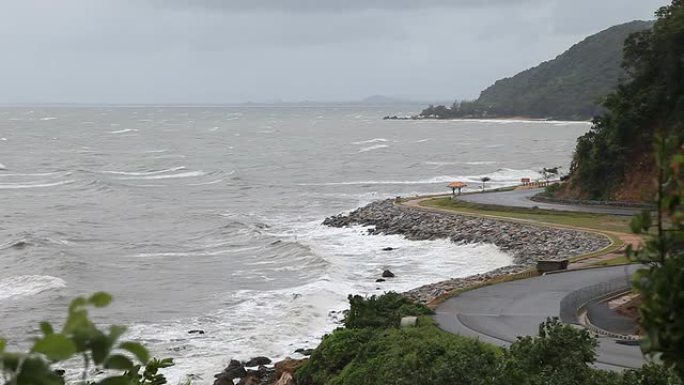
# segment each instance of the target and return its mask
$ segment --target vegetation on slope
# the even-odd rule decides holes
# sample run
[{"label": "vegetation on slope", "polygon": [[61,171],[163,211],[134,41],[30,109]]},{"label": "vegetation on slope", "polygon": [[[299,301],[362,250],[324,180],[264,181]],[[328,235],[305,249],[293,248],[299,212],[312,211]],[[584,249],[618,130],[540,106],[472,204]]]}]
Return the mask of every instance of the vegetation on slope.
[{"label": "vegetation on slope", "polygon": [[550,118],[572,120],[588,120],[602,112],[601,101],[618,86],[618,82],[627,76],[621,66],[624,41],[632,33],[649,29],[653,23],[639,20],[612,27],[587,38],[554,59],[522,72],[512,77],[499,80],[493,85],[483,91],[477,100],[457,102],[450,107],[440,106],[430,106],[419,115],[425,118],[450,118],[513,117]]},{"label": "vegetation on slope", "polygon": [[684,149],[675,135],[662,139],[657,149],[657,210],[655,214],[647,210],[632,219],[631,227],[634,232],[651,234],[646,243],[637,250],[628,249],[627,254],[634,261],[646,266],[636,273],[633,280],[635,287],[641,295],[640,323],[646,334],[641,345],[645,352],[658,357],[668,368],[672,368],[680,377],[684,378],[684,212]]},{"label": "vegetation on slope", "polygon": [[570,185],[562,193],[582,198],[632,200],[650,200],[654,196],[656,184],[651,181],[656,169],[653,153],[653,142],[656,137],[673,139],[675,148],[684,141],[684,1],[676,0],[656,12],[657,20],[653,29],[632,34],[625,42],[624,66],[632,81],[622,85],[608,97],[604,105],[608,109],[605,114],[594,119],[594,124],[590,132],[579,138],[572,163]]},{"label": "vegetation on slope", "polygon": [[[420,316],[417,326],[401,328],[395,326],[376,327],[378,314],[393,315],[400,307],[393,306],[394,310],[388,311],[387,304],[396,303],[395,299],[398,294],[388,293],[389,300],[383,296],[365,301],[357,298],[351,304],[350,313],[357,313],[360,305],[369,318],[356,318],[356,327],[340,328],[324,338],[309,360],[296,373],[297,385],[339,385],[410,384],[425,385],[458,384],[473,385],[546,384],[563,385],[568,384],[599,385],[682,385],[674,372],[655,365],[648,365],[641,369],[619,373],[598,370],[591,367],[596,358],[597,340],[585,330],[562,324],[556,320],[548,320],[540,325],[540,337],[524,337],[513,343],[509,349],[500,348],[469,338],[442,332],[428,317]],[[407,314],[421,314],[421,310],[415,309]],[[368,312],[373,306],[378,310]],[[383,324],[393,325],[394,321]]]}]

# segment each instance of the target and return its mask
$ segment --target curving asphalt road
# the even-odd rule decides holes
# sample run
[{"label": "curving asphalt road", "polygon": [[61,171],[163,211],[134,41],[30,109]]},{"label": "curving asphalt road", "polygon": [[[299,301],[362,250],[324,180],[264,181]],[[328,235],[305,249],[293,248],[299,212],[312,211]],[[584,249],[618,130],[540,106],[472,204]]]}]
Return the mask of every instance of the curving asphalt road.
[{"label": "curving asphalt road", "polygon": [[[611,267],[545,275],[539,277],[493,285],[466,292],[448,300],[437,308],[435,318],[440,328],[446,331],[475,338],[502,346],[506,346],[515,341],[517,336],[538,336],[538,325],[548,317],[560,317],[560,301],[570,293],[583,288],[622,277],[628,282],[630,275],[639,267],[632,265]],[[603,369],[618,370],[641,367],[645,360],[638,346],[631,346],[617,343],[614,339],[600,336],[596,366]]]},{"label": "curving asphalt road", "polygon": [[526,190],[516,190],[497,192],[480,193],[464,194],[457,198],[463,201],[484,204],[530,208],[537,207],[541,209],[561,211],[588,212],[592,213],[631,216],[640,212],[640,209],[595,205],[576,205],[536,202],[528,199],[544,190],[542,189],[528,189]]}]

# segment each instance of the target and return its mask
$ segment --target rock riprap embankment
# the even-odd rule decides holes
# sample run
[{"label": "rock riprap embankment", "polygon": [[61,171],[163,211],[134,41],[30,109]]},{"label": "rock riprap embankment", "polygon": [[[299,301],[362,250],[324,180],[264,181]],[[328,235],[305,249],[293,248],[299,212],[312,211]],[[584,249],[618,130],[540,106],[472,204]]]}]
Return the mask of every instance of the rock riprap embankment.
[{"label": "rock riprap embankment", "polygon": [[563,259],[586,254],[602,249],[610,245],[610,240],[603,235],[576,230],[545,227],[510,221],[446,213],[424,211],[398,205],[391,199],[371,203],[350,213],[326,218],[323,224],[333,227],[344,227],[356,225],[371,226],[368,230],[369,234],[400,234],[411,240],[433,240],[447,238],[456,243],[472,244],[477,243],[486,243],[493,244],[512,256],[514,265],[530,265],[541,259]]}]

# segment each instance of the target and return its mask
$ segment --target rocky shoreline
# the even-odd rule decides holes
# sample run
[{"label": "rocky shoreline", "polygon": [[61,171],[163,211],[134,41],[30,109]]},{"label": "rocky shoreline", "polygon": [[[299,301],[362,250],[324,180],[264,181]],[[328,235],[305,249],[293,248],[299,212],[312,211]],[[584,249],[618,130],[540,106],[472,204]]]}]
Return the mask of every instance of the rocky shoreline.
[{"label": "rocky shoreline", "polygon": [[[491,243],[513,256],[513,264],[485,273],[462,278],[456,278],[415,288],[403,294],[414,301],[426,304],[449,292],[482,284],[497,277],[525,272],[539,260],[564,259],[597,251],[610,245],[611,241],[603,235],[568,229],[558,229],[494,219],[424,211],[398,205],[392,199],[371,203],[348,214],[327,217],[322,224],[333,227],[346,227],[356,225],[369,226],[369,235],[386,234],[400,234],[411,240],[433,240],[447,238],[456,243]],[[255,357],[245,363],[233,359],[223,372],[216,374],[214,385],[294,385],[294,371],[308,359],[296,359],[288,358],[271,365],[271,360],[265,357]],[[386,269],[379,281],[393,277],[393,273]],[[313,352],[309,349],[301,349],[296,352],[306,357]]]},{"label": "rocky shoreline", "polygon": [[607,237],[598,234],[575,230],[545,227],[510,221],[462,215],[423,211],[395,204],[393,200],[376,201],[345,215],[339,215],[326,218],[322,224],[333,227],[345,227],[354,225],[373,226],[368,230],[369,234],[400,234],[411,240],[432,240],[449,238],[452,242],[466,244],[479,243],[489,243],[495,245],[512,256],[515,265],[531,265],[541,259],[565,259],[593,252],[609,246],[611,242]]},{"label": "rocky shoreline", "polygon": [[[214,385],[295,385],[294,374],[296,370],[308,360],[308,358],[300,359],[287,358],[272,365],[272,361],[268,357],[259,356],[243,362],[237,360],[231,359],[229,364],[222,372],[215,375]],[[310,355],[310,352],[304,355]]]},{"label": "rocky shoreline", "polygon": [[612,242],[606,236],[577,230],[552,228],[510,221],[454,214],[425,211],[395,204],[395,200],[390,199],[371,203],[349,213],[326,218],[322,224],[333,227],[344,227],[356,225],[369,226],[368,234],[400,234],[411,240],[424,240],[449,239],[453,242],[462,244],[483,243],[492,243],[513,257],[513,264],[493,271],[464,278],[456,278],[420,287],[403,293],[414,301],[426,304],[445,293],[475,285],[499,276],[519,273],[527,270],[539,260],[561,260],[594,252],[609,246]]}]

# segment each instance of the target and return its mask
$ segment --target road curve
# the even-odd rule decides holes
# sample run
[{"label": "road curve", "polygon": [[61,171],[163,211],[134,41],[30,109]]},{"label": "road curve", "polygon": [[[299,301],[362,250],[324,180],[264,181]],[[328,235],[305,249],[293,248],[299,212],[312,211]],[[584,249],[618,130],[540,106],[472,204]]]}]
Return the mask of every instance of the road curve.
[{"label": "road curve", "polygon": [[628,216],[632,216],[640,211],[641,209],[616,207],[600,205],[584,205],[537,202],[530,200],[531,197],[543,191],[543,189],[528,189],[526,190],[516,190],[496,192],[479,193],[465,194],[458,197],[459,200],[475,203],[517,207],[531,208],[535,207],[547,210],[582,212]]},{"label": "road curve", "polygon": [[[548,317],[560,317],[560,301],[570,293],[583,288],[622,277],[628,282],[631,274],[639,267],[632,265],[583,270],[548,275],[493,285],[466,292],[448,300],[437,308],[435,318],[440,328],[448,332],[471,337],[502,346],[507,346],[519,336],[538,336],[538,325]],[[613,338],[599,337],[597,367],[605,369],[618,370],[641,367],[646,362],[638,346],[619,344]]]}]

